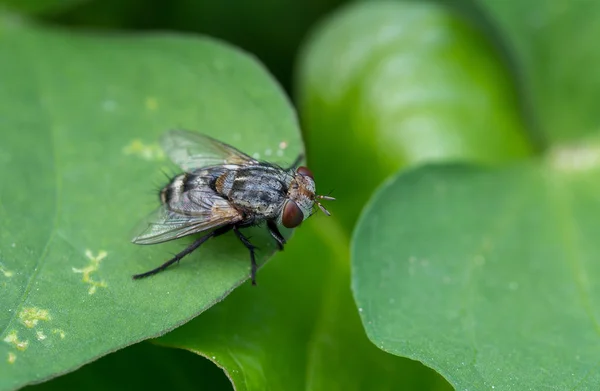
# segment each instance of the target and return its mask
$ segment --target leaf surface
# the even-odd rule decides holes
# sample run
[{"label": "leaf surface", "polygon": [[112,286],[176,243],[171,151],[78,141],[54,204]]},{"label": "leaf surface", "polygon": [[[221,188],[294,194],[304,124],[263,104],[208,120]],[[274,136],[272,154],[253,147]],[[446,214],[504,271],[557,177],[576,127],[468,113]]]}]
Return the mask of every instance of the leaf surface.
[{"label": "leaf surface", "polygon": [[600,208],[597,185],[599,149],[584,145],[555,150],[548,158],[495,170],[461,166],[430,166],[398,175],[380,188],[362,215],[353,238],[352,259],[354,296],[370,339],[384,351],[422,361],[443,375],[456,389],[501,390],[551,389],[556,390],[593,390],[599,385],[600,337],[600,265],[597,261],[600,245],[597,239],[599,225],[594,212]]},{"label": "leaf surface", "polygon": [[[173,35],[118,35],[72,34],[68,32],[8,23],[0,26],[0,141],[0,179],[5,185],[0,188],[0,308],[0,352],[0,390],[12,389],[66,372],[107,353],[136,342],[165,333],[207,309],[248,278],[250,265],[248,252],[232,234],[210,242],[176,266],[150,279],[132,281],[131,276],[158,266],[192,241],[192,237],[155,246],[138,246],[130,243],[135,225],[158,205],[158,188],[168,182],[161,170],[171,174],[179,171],[164,155],[156,142],[165,129],[184,128],[202,132],[229,143],[250,154],[289,164],[303,150],[295,115],[283,93],[259,63],[240,52],[214,40]],[[263,230],[251,234],[261,250],[257,256],[262,264],[276,248]]]}]

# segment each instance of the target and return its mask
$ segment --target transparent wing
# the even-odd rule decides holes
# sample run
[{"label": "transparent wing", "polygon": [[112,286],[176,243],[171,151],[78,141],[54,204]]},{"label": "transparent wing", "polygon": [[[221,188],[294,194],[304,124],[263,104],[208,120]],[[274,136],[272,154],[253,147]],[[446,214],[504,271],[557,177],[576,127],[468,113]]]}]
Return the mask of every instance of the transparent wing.
[{"label": "transparent wing", "polygon": [[243,165],[256,164],[259,162],[235,148],[210,137],[199,133],[182,130],[170,130],[161,137],[161,143],[162,147],[171,160],[182,168],[185,172],[190,172],[196,169],[213,166],[226,164]]},{"label": "transparent wing", "polygon": [[138,227],[139,234],[132,239],[133,244],[155,244],[183,237],[191,234],[216,228],[229,224],[239,222],[242,218],[241,214],[227,201],[209,189],[200,190],[196,189],[183,193],[179,200],[160,207],[147,217]]}]

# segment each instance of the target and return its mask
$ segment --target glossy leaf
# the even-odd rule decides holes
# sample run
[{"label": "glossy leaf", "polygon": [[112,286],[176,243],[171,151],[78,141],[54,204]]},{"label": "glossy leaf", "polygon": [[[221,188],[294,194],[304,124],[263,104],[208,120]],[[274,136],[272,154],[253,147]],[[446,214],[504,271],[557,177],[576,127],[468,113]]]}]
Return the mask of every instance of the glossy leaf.
[{"label": "glossy leaf", "polygon": [[462,160],[496,164],[528,156],[532,151],[522,117],[512,75],[503,64],[498,53],[484,35],[467,21],[444,6],[425,2],[358,2],[344,8],[325,21],[313,34],[301,56],[298,80],[298,98],[311,164],[324,175],[328,186],[341,195],[336,207],[344,209],[343,224],[350,231],[358,214],[376,186],[402,167],[429,161]]},{"label": "glossy leaf", "polygon": [[[159,136],[168,128],[181,127],[203,132],[242,148],[245,152],[284,163],[294,161],[302,147],[294,112],[280,89],[257,62],[233,48],[209,39],[170,35],[109,35],[80,34],[7,23],[0,30],[0,182],[0,308],[0,388],[4,391],[70,371],[102,355],[141,340],[161,334],[189,320],[224,297],[249,276],[249,253],[232,234],[211,242],[173,268],[150,279],[133,281],[130,275],[154,268],[191,242],[192,238],[154,246],[137,246],[130,243],[132,228],[158,205],[157,188],[167,182],[161,170],[176,172],[156,143]],[[274,251],[273,241],[261,230],[253,234],[261,264]]]},{"label": "glossy leaf", "polygon": [[600,153],[597,147],[585,143],[580,146],[558,149],[543,160],[492,170],[464,166],[426,167],[401,174],[382,186],[364,211],[353,237],[352,258],[354,295],[370,340],[385,351],[421,361],[443,375],[456,389],[485,390],[596,389],[600,381],[599,362],[600,268],[597,258],[600,248],[596,233],[600,228],[595,212],[600,208],[597,178],[600,173]]}]

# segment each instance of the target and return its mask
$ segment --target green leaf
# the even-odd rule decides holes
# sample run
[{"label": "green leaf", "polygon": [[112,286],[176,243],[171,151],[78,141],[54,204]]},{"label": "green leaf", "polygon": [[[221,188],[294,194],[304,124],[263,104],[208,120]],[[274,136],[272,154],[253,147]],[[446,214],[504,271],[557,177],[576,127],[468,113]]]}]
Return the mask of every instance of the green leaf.
[{"label": "green leaf", "polygon": [[71,373],[41,384],[24,388],[24,390],[31,391],[73,390],[85,388],[87,390],[164,389],[189,390],[231,390],[231,384],[222,371],[209,361],[205,359],[181,350],[163,348],[144,342],[108,355]]},{"label": "green leaf", "polygon": [[91,1],[89,0],[0,0],[0,9],[5,8],[9,10],[22,13],[33,14],[49,13],[54,12],[63,11],[74,6]]},{"label": "green leaf", "polygon": [[315,215],[298,229],[290,242],[262,274],[259,290],[246,285],[232,293],[227,300],[213,307],[201,316],[157,340],[159,344],[187,349],[208,357],[224,368],[238,391],[263,390],[385,390],[394,389],[427,390],[449,390],[447,383],[432,371],[413,361],[393,357],[378,349],[366,338],[350,294],[348,268],[348,240],[332,219],[322,215]]},{"label": "green leaf", "polygon": [[575,139],[584,135],[597,131],[600,118],[600,112],[597,108],[597,103],[600,99],[600,74],[597,70],[600,66],[600,55],[596,37],[600,36],[600,4],[592,0],[570,2],[505,0],[501,1],[483,1],[478,2],[483,10],[487,12],[513,58],[518,72],[523,76],[522,81],[531,99],[532,114],[536,116],[539,127],[549,143]]},{"label": "green leaf", "polygon": [[600,149],[597,144],[584,144],[555,150],[547,158],[495,170],[461,166],[431,166],[400,174],[382,186],[364,211],[353,237],[352,258],[354,296],[369,338],[384,351],[421,361],[439,372],[457,389],[489,390],[596,389],[600,381],[598,366],[600,359],[600,291],[596,282],[600,277],[597,211],[599,207],[597,178],[600,173]]},{"label": "green leaf", "polygon": [[[385,2],[359,2],[344,8],[323,23],[311,36],[300,58],[298,81],[298,100],[304,126],[309,160],[316,172],[322,172],[324,181],[340,195],[336,208],[344,210],[344,226],[351,228],[358,213],[376,187],[387,177],[406,165],[439,160],[464,160],[496,164],[528,156],[532,151],[522,116],[512,75],[500,60],[500,56],[489,41],[465,19],[443,6],[429,3]],[[338,168],[341,158],[344,169]]]},{"label": "green leaf", "polygon": [[[293,161],[303,147],[293,111],[281,90],[256,61],[226,45],[204,38],[169,35],[107,35],[83,34],[26,26],[8,25],[0,29],[0,183],[0,281],[0,349],[0,390],[12,389],[69,371],[102,355],[141,340],[161,334],[189,320],[224,297],[249,276],[249,254],[234,236],[226,235],[208,244],[169,270],[149,279],[133,281],[130,276],[157,266],[190,243],[191,238],[154,246],[137,246],[130,243],[132,229],[159,204],[155,188],[167,182],[160,170],[177,171],[161,153],[155,141],[167,128],[182,127],[200,131],[242,148],[246,152],[283,163]],[[262,250],[257,254],[262,264],[276,248],[264,230],[249,233]]]}]

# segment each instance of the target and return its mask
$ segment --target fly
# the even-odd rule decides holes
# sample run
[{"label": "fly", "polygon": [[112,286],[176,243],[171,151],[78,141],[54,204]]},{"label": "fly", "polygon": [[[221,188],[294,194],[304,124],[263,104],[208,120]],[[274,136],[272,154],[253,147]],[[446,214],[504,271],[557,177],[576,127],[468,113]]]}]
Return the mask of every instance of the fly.
[{"label": "fly", "polygon": [[289,168],[283,168],[271,163],[257,160],[229,145],[202,134],[181,130],[170,130],[161,139],[162,147],[172,161],[182,169],[183,173],[175,176],[160,192],[160,206],[147,220],[141,231],[131,242],[138,244],[156,244],[199,233],[204,234],[178,254],[155,269],[133,276],[134,280],[144,278],[160,272],[197,249],[209,239],[232,231],[250,252],[252,285],[256,285],[257,264],[255,258],[255,247],[240,229],[264,223],[281,251],[287,242],[278,229],[278,225],[295,228],[308,218],[316,205],[326,214],[331,215],[318,200],[335,200],[332,196],[316,195],[314,177],[310,170],[303,166],[297,167],[302,159],[300,155]]}]

